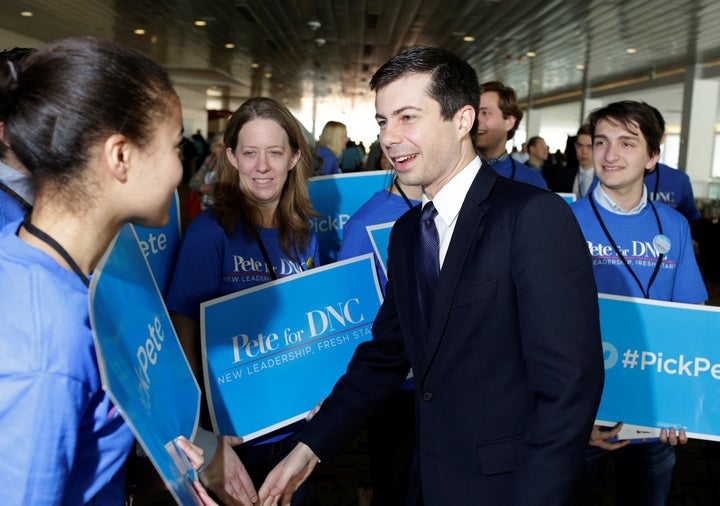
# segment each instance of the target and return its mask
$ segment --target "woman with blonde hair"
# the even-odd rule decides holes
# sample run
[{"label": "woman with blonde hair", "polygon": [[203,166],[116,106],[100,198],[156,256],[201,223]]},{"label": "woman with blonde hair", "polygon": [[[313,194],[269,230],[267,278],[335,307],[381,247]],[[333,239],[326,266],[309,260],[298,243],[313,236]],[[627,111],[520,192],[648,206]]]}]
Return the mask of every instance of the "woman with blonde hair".
[{"label": "woman with blonde hair", "polygon": [[348,138],[346,125],[336,121],[330,121],[324,126],[318,141],[318,146],[317,155],[322,161],[322,165],[319,171],[319,175],[323,175],[336,174],[341,172],[339,162],[342,153],[346,146]]}]

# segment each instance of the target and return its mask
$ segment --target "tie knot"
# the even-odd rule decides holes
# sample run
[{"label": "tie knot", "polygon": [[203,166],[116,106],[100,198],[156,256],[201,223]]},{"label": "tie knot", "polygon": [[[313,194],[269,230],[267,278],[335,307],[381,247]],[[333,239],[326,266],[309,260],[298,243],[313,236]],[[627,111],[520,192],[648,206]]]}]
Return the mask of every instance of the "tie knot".
[{"label": "tie knot", "polygon": [[433,201],[428,201],[422,210],[421,216],[421,220],[424,221],[433,220],[438,213],[434,206]]}]

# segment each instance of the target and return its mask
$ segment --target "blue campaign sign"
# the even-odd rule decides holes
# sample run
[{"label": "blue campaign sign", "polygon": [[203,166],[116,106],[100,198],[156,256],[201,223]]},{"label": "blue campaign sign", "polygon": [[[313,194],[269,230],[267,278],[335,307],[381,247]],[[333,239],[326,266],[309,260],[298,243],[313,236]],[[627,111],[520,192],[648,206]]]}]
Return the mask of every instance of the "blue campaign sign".
[{"label": "blue campaign sign", "polygon": [[576,195],[573,193],[567,193],[557,192],[557,194],[561,197],[569,204],[573,203],[577,200]]},{"label": "blue campaign sign", "polygon": [[169,213],[170,221],[165,227],[159,228],[134,227],[137,234],[141,250],[147,259],[158,286],[163,296],[167,294],[175,258],[181,239],[181,232],[179,200],[177,191],[175,191]]},{"label": "blue campaign sign", "polygon": [[200,390],[182,350],[155,282],[132,225],[125,225],[112,243],[93,275],[90,287],[90,317],[95,336],[97,357],[104,388],[140,442],[168,487],[180,504],[200,504],[192,485],[194,473],[172,442],[181,434],[192,440],[198,423],[200,400]]},{"label": "blue campaign sign", "polygon": [[394,221],[382,224],[372,225],[366,227],[368,233],[376,255],[379,260],[385,276],[387,279],[387,260],[390,237],[392,228],[395,222]]},{"label": "blue campaign sign", "polygon": [[348,219],[368,200],[377,192],[389,186],[392,181],[391,171],[369,171],[356,173],[314,177],[309,182],[308,188],[313,207],[321,216],[311,219],[311,227],[318,239],[322,266],[335,261],[342,242],[342,234],[343,228]]},{"label": "blue campaign sign", "polygon": [[247,441],[303,418],[320,400],[328,395],[338,378],[344,373],[357,345],[371,338],[371,327],[381,302],[381,292],[376,278],[373,256],[369,254],[321,267],[203,303],[201,307],[202,352],[205,365],[206,390],[214,429],[220,433],[241,436]]},{"label": "blue campaign sign", "polygon": [[646,428],[685,428],[690,437],[720,441],[720,342],[717,335],[720,328],[720,308],[605,295],[601,295],[599,300],[606,375],[603,395],[597,418],[602,425],[611,425],[618,421]]}]

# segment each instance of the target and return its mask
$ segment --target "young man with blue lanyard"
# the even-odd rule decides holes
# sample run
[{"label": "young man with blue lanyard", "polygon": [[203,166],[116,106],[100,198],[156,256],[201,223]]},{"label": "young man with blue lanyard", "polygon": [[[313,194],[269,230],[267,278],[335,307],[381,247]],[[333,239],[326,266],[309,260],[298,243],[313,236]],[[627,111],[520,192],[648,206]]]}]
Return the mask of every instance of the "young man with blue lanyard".
[{"label": "young man with blue lanyard", "polygon": [[[694,256],[688,221],[679,213],[668,206],[650,199],[644,181],[645,174],[656,167],[663,132],[651,107],[641,102],[623,101],[613,103],[592,113],[589,118],[593,144],[593,162],[599,183],[592,192],[572,205],[591,254],[598,292],[626,296],[685,303],[702,303],[709,297]],[[585,457],[590,478],[599,459],[610,451],[614,454],[617,479],[617,504],[648,505],[665,505],[669,493],[675,461],[674,446],[688,442],[684,431],[663,430],[659,439],[638,441],[615,439],[622,426],[621,422],[611,430],[603,431],[596,425]]]}]

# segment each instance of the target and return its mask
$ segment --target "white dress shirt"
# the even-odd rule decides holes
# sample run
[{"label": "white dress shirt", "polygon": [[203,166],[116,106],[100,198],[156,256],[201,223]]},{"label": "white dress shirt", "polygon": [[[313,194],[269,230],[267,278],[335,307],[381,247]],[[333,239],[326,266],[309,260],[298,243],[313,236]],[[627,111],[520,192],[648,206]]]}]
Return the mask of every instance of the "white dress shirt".
[{"label": "white dress shirt", "polygon": [[[439,242],[439,255],[440,269],[442,267],[454,230],[458,215],[467,193],[481,166],[480,157],[475,157],[467,166],[440,189],[433,200],[434,205],[438,213],[434,221],[438,232]],[[423,193],[422,200],[423,207],[429,200]]]}]

